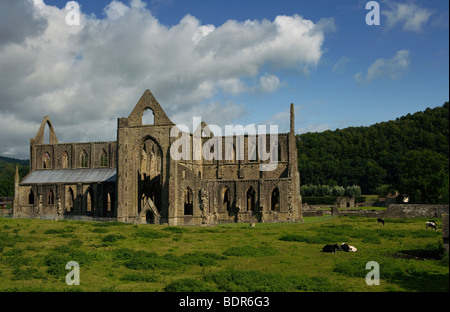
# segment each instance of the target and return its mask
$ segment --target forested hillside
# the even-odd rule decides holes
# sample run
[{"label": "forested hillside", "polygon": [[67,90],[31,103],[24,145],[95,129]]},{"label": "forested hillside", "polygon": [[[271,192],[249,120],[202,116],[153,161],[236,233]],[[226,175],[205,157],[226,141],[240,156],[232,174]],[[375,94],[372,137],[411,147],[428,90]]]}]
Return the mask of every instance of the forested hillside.
[{"label": "forested hillside", "polygon": [[301,178],[301,184],[324,185],[360,185],[363,194],[376,194],[383,190],[397,190],[401,193],[409,196],[414,202],[448,202],[449,164],[449,104],[447,101],[444,105],[398,118],[394,121],[383,122],[367,127],[352,127],[344,129],[319,133],[308,133],[297,135],[297,145],[299,152],[299,158],[298,162]]},{"label": "forested hillside", "polygon": [[22,160],[0,156],[0,197],[14,197],[14,183],[15,169],[17,164],[19,167],[19,175],[21,179],[28,173],[29,169],[28,164],[28,160]]}]

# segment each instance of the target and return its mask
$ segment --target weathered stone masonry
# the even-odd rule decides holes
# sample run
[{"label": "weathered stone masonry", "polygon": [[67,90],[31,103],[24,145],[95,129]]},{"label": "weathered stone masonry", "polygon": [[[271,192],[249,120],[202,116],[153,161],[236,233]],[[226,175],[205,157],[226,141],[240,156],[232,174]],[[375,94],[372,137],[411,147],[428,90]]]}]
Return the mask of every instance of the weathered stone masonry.
[{"label": "weathered stone masonry", "polygon": [[[278,157],[276,170],[270,171],[260,171],[261,159],[251,160],[246,152],[242,161],[235,157],[237,137],[217,137],[224,147],[227,142],[233,142],[233,155],[230,159],[223,154],[222,160],[192,160],[174,160],[170,155],[170,147],[178,137],[170,137],[170,132],[174,125],[148,89],[128,117],[118,118],[116,142],[59,143],[49,117],[45,117],[35,138],[30,139],[30,172],[21,182],[17,181],[13,213],[17,217],[52,218],[74,218],[78,217],[107,218],[124,222],[181,225],[213,225],[226,222],[297,222],[302,220],[299,174],[297,166],[297,152],[295,141],[293,104],[291,104],[290,132],[278,135]],[[204,134],[201,139],[202,146],[213,137],[207,124],[202,122],[197,130]],[[143,124],[143,115],[148,109],[154,114],[153,124]],[[49,127],[50,137],[48,144],[44,144],[44,127]],[[192,154],[196,148],[193,135],[188,134]],[[247,134],[244,138],[244,151],[248,150],[251,141]],[[270,142],[267,135],[266,143]]]}]

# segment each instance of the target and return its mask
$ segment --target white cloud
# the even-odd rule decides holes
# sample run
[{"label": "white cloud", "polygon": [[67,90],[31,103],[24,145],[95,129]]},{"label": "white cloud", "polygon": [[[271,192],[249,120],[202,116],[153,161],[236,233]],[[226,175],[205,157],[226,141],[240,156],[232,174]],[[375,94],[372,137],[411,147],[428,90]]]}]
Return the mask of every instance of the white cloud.
[{"label": "white cloud", "polygon": [[382,77],[388,77],[392,79],[397,79],[408,69],[411,62],[409,52],[408,50],[399,50],[392,58],[388,59],[379,58],[368,68],[366,76],[362,72],[358,73],[354,76],[355,80],[359,83],[366,82],[370,82],[375,79]]},{"label": "white cloud", "polygon": [[244,83],[238,78],[228,78],[230,79],[226,79],[218,81],[218,86],[226,93],[233,94],[231,95],[236,95],[246,91],[247,89]]},{"label": "white cloud", "polygon": [[261,77],[260,76],[261,91],[270,93],[275,92],[278,88],[280,84],[280,80],[277,76],[269,74],[266,73],[266,74]]},{"label": "white cloud", "polygon": [[350,60],[348,57],[341,57],[333,66],[332,70],[334,71],[332,72],[341,72],[345,71],[345,68],[348,62],[349,64]]},{"label": "white cloud", "polygon": [[297,133],[301,134],[310,132],[311,133],[323,132],[329,130],[330,130],[330,126],[327,124],[312,124],[305,127],[301,127],[297,129],[296,128],[296,133]]},{"label": "white cloud", "polygon": [[[0,132],[0,154],[27,153],[29,138],[34,137],[44,116],[49,115],[61,142],[73,142],[97,140],[115,140],[117,118],[128,116],[144,91],[149,88],[161,104],[170,118],[180,120],[192,118],[192,113],[201,112],[207,123],[221,122],[229,123],[245,110],[237,104],[219,104],[213,97],[220,91],[233,95],[245,92],[274,92],[280,85],[279,78],[269,72],[262,75],[261,70],[286,68],[307,71],[318,65],[323,53],[322,46],[325,39],[325,31],[330,30],[333,24],[332,19],[315,23],[300,16],[277,16],[274,21],[258,20],[241,22],[230,20],[220,26],[202,25],[198,19],[190,15],[185,16],[177,25],[170,27],[161,24],[141,0],[134,0],[128,5],[116,0],[109,3],[104,10],[106,18],[101,19],[94,16],[82,14],[80,26],[70,26],[65,23],[66,9],[46,5],[41,1],[35,0],[27,3],[25,14],[28,18],[23,25],[11,18],[12,27],[1,27],[2,33],[0,47],[0,109],[6,129],[14,129],[20,124],[14,144],[9,140],[10,130]],[[1,20],[17,11],[18,1],[8,0],[0,2]]]},{"label": "white cloud", "polygon": [[384,3],[390,9],[381,11],[385,18],[386,28],[390,29],[400,24],[405,31],[422,32],[426,24],[433,13],[430,9],[420,7],[413,3],[398,3],[391,1],[385,1]]}]

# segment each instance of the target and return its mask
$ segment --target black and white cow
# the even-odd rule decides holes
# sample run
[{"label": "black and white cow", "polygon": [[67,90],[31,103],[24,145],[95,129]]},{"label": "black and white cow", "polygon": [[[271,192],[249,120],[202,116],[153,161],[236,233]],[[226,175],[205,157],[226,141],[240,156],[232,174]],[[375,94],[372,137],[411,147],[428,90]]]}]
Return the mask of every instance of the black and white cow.
[{"label": "black and white cow", "polygon": [[377,220],[377,224],[382,223],[383,227],[385,224],[385,222],[383,218],[378,218]]},{"label": "black and white cow", "polygon": [[349,245],[345,243],[343,243],[342,245],[341,243],[340,250],[347,252],[355,252],[358,250],[353,246]]},{"label": "black and white cow", "polygon": [[431,220],[432,221],[427,221],[426,224],[426,229],[430,228],[428,227],[434,228],[435,231],[437,231],[437,226],[435,221]]},{"label": "black and white cow", "polygon": [[327,252],[334,253],[339,250],[339,246],[336,244],[332,245],[325,245],[322,250],[323,252]]}]

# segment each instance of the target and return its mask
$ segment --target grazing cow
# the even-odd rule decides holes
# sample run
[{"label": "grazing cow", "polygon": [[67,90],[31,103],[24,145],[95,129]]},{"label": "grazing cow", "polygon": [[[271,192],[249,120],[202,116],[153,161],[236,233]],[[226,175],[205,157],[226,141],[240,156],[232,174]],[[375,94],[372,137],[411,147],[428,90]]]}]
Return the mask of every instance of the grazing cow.
[{"label": "grazing cow", "polygon": [[349,245],[345,243],[343,243],[342,245],[341,243],[340,250],[342,250],[346,252],[355,252],[358,250],[353,246]]},{"label": "grazing cow", "polygon": [[377,224],[382,223],[383,227],[385,224],[385,222],[383,218],[378,218],[377,220]]},{"label": "grazing cow", "polygon": [[431,220],[432,221],[427,221],[426,224],[426,229],[430,228],[428,227],[434,228],[435,231],[437,231],[437,226],[435,221]]},{"label": "grazing cow", "polygon": [[339,250],[339,246],[336,244],[332,245],[325,245],[322,250],[323,252],[327,252],[334,253]]}]

